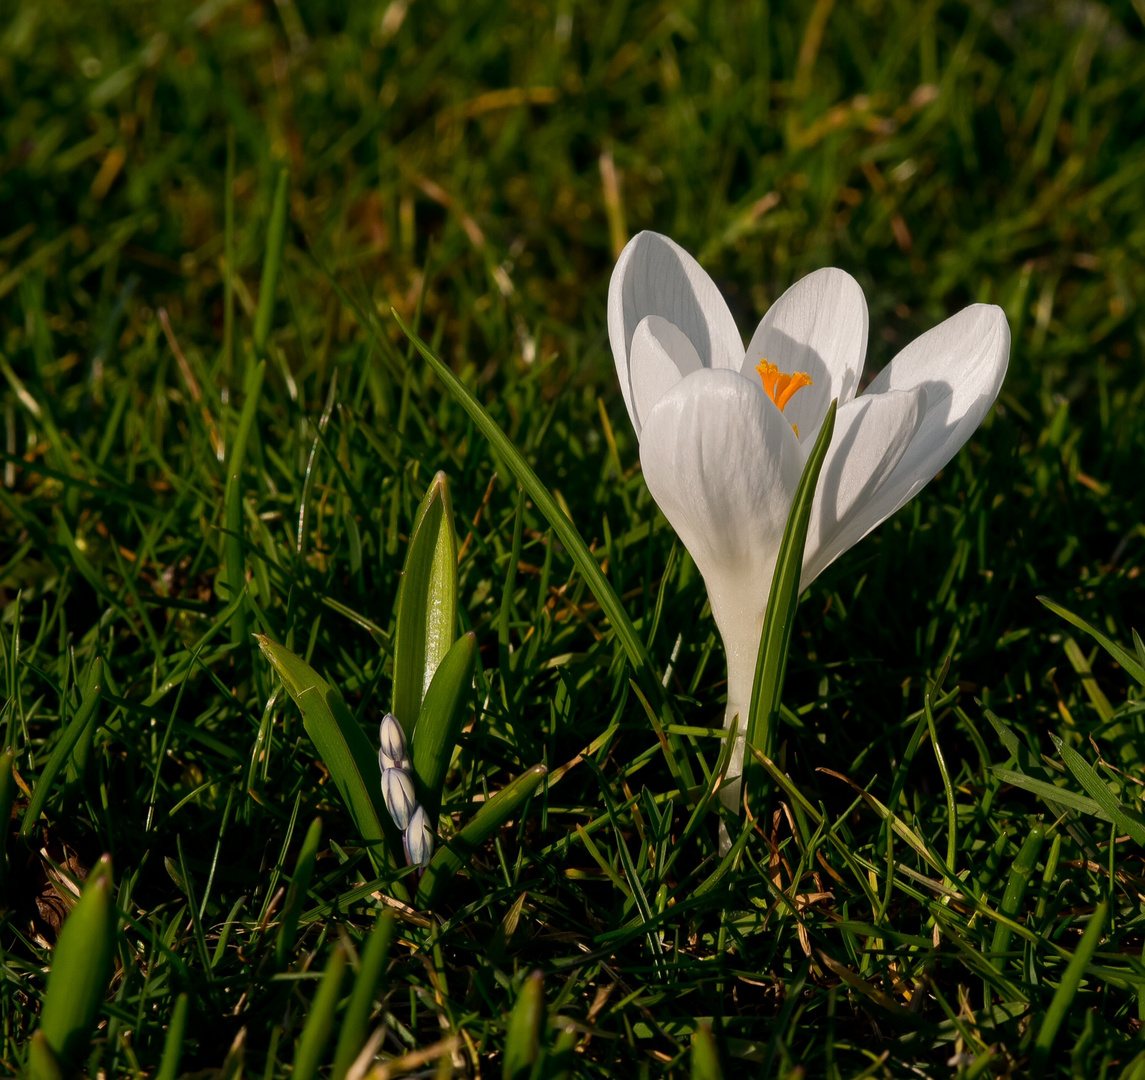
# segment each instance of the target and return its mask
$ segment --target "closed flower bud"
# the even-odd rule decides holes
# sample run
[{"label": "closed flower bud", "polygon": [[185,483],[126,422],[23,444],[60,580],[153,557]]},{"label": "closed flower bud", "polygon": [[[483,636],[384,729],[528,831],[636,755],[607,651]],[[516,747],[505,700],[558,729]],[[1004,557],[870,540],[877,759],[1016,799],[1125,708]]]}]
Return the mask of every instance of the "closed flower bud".
[{"label": "closed flower bud", "polygon": [[412,780],[409,773],[397,768],[385,768],[382,773],[382,791],[385,803],[397,827],[403,830],[407,828],[417,807]]},{"label": "closed flower bud", "polygon": [[403,836],[403,843],[408,862],[424,869],[428,864],[434,848],[434,835],[427,816],[423,807],[418,806],[412,816]]},{"label": "closed flower bud", "polygon": [[406,742],[401,726],[392,714],[387,713],[381,722],[379,732],[380,748],[379,761],[383,769],[392,768],[404,768],[408,771],[409,767],[406,752]]}]

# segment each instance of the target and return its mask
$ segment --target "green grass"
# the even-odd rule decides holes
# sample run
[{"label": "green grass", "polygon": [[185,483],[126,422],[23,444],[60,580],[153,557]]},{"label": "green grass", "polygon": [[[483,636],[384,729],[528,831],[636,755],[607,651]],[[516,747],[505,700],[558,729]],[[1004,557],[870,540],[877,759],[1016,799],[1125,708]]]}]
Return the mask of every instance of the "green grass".
[{"label": "green grass", "polygon": [[[1036,602],[1043,593],[1133,652],[1132,626],[1145,633],[1145,423],[1145,8],[1133,3],[685,2],[226,2],[10,0],[0,27],[0,745],[16,749],[0,923],[0,1067],[18,1071],[30,1050],[69,886],[111,852],[119,917],[112,977],[86,1069],[121,1077],[222,1068],[274,1079],[332,1058],[357,972],[392,878],[377,877],[296,710],[257,648],[254,632],[289,646],[339,689],[372,739],[390,699],[394,607],[413,513],[437,469],[449,477],[460,547],[459,629],[477,633],[476,687],[442,808],[457,829],[508,780],[542,761],[551,774],[523,813],[478,852],[430,913],[401,911],[367,1024],[383,1060],[410,1055],[421,1075],[524,1075],[533,1037],[544,1052],[538,1076],[709,1076],[717,1054],[725,1076],[1141,1076],[1145,1009],[1145,872],[1138,814],[1145,771],[1145,691],[1088,636]],[[994,415],[938,481],[817,580],[798,612],[761,826],[721,868],[715,821],[675,776],[633,685],[639,676],[569,553],[530,500],[515,543],[518,492],[507,466],[389,318],[391,304],[443,356],[521,451],[595,553],[658,670],[672,662],[673,735],[701,785],[718,758],[724,663],[700,579],[647,494],[608,352],[604,297],[618,242],[653,227],[701,255],[746,332],[789,283],[828,263],[855,274],[871,305],[871,371],[921,331],[973,300],[1001,304],[1015,335],[1010,372]],[[279,919],[310,821],[322,817],[322,839],[290,949],[277,965]],[[263,274],[281,168],[289,171],[280,273]],[[72,724],[98,657],[103,685],[93,723]],[[186,1028],[178,1067],[163,1053],[172,1017]]]}]

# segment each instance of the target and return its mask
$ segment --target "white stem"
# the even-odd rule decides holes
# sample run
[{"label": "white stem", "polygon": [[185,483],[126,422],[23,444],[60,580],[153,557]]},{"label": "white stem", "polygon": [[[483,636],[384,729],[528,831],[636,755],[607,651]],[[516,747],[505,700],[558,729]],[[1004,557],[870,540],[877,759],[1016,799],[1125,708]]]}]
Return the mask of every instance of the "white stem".
[{"label": "white stem", "polygon": [[749,659],[747,655],[729,652],[728,657],[729,670],[727,703],[724,720],[724,730],[731,730],[733,719],[738,716],[736,740],[732,752],[724,783],[720,789],[720,798],[724,805],[730,809],[738,811],[741,801],[741,782],[746,741],[746,731],[754,677],[755,657]]}]

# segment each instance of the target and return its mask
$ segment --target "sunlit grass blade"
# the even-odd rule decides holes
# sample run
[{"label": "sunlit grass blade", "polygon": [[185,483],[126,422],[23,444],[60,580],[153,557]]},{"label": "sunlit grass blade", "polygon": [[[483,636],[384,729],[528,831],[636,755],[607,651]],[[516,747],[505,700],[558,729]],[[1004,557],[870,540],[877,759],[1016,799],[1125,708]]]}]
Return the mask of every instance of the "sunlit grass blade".
[{"label": "sunlit grass blade", "polygon": [[1036,1080],[1046,1074],[1051,1052],[1059,1031],[1074,1001],[1086,970],[1100,942],[1107,913],[1107,904],[1103,902],[1098,904],[1089,920],[1081,939],[1061,978],[1050,1005],[1038,1031],[1031,1057],[1030,1075]]},{"label": "sunlit grass blade", "polygon": [[278,174],[267,231],[267,239],[252,339],[255,354],[260,360],[264,355],[267,341],[273,319],[278,281],[281,269],[285,239],[288,208],[289,173],[286,167],[282,167]]},{"label": "sunlit grass blade", "polygon": [[528,1080],[539,1053],[541,1028],[545,1013],[543,973],[535,970],[525,981],[511,1012],[507,1023],[502,1074],[504,1080]]},{"label": "sunlit grass blade", "polygon": [[90,874],[78,901],[65,920],[52,953],[52,963],[42,1007],[40,1027],[53,1054],[65,1072],[77,1067],[89,1046],[95,1021],[105,998],[112,972],[117,932],[117,913],[114,900],[110,858],[105,855]]},{"label": "sunlit grass blade", "polygon": [[437,823],[446,776],[466,713],[466,706],[469,700],[476,657],[476,636],[471,631],[458,639],[439,665],[427,690],[411,741],[410,753],[418,802],[423,806],[431,823]]},{"label": "sunlit grass blade", "polygon": [[457,552],[451,501],[445,474],[440,472],[433,478],[417,513],[399,589],[394,648],[392,712],[410,739],[435,671],[454,643],[457,619]]},{"label": "sunlit grass blade", "polygon": [[293,1080],[312,1080],[318,1074],[333,1025],[335,1012],[338,1002],[346,964],[346,951],[340,946],[335,948],[328,961],[309,1011],[299,1042],[291,1075]]},{"label": "sunlit grass blade", "polygon": [[1145,661],[1140,660],[1132,653],[1117,644],[1090,623],[1044,596],[1036,598],[1048,609],[1091,637],[1129,674],[1141,685],[1145,687]]},{"label": "sunlit grass blade", "polygon": [[[1039,822],[1031,830],[1025,839],[1012,865],[1002,902],[998,910],[999,914],[1014,921],[1018,918],[1023,898],[1035,869],[1046,834],[1045,826]],[[998,922],[995,927],[991,951],[994,955],[1003,953],[1008,949],[1013,930],[1004,923]],[[1001,960],[996,958],[995,962],[1000,964]]]},{"label": "sunlit grass blade", "polygon": [[304,907],[320,844],[322,831],[322,818],[315,818],[308,830],[298,856],[292,881],[283,910],[276,946],[276,964],[280,970],[284,967],[295,940],[300,914]]},{"label": "sunlit grass blade", "polygon": [[[305,728],[327,769],[342,800],[379,871],[405,865],[400,835],[385,807],[380,788],[380,770],[376,752],[354,718],[339,692],[292,652],[262,635],[256,635],[260,647],[302,713]],[[399,881],[391,885],[399,899],[405,899],[405,890]]]},{"label": "sunlit grass blade", "polygon": [[[799,593],[806,536],[817,483],[832,438],[838,402],[834,399],[828,409],[816,441],[809,455],[794,496],[774,570],[771,592],[764,618],[746,732],[747,744],[770,758],[774,757],[772,742],[782,691],[787,659]],[[744,771],[749,799],[753,797],[762,778],[762,769],[749,753],[744,760]]]},{"label": "sunlit grass blade", "polygon": [[86,676],[80,705],[54,749],[37,782],[21,825],[21,836],[26,838],[35,830],[56,778],[65,766],[69,756],[88,726],[97,723],[98,708],[103,689],[103,660],[97,657],[90,665]]},{"label": "sunlit grass blade", "polygon": [[536,765],[514,779],[504,788],[481,806],[475,815],[448,843],[441,846],[431,860],[418,887],[415,904],[422,909],[432,907],[448,883],[475,850],[491,838],[500,827],[520,812],[549,771],[545,765]]},{"label": "sunlit grass blade", "polygon": [[17,787],[13,771],[15,756],[15,748],[9,747],[0,754],[0,823],[3,827],[0,837],[0,903],[4,902],[10,878],[7,847],[8,827]]},{"label": "sunlit grass blade", "polygon": [[[265,370],[265,361],[254,366],[248,374],[244,388],[244,402],[235,436],[231,444],[226,469],[227,477],[224,498],[224,508],[226,531],[224,542],[224,566],[225,579],[221,593],[223,600],[235,600],[245,587],[245,527],[242,505],[242,473],[247,447],[256,416]],[[246,604],[238,603],[231,617],[231,643],[244,646],[247,642]]]},{"label": "sunlit grass blade", "polygon": [[156,1080],[176,1080],[180,1074],[179,1069],[189,1008],[189,996],[185,993],[181,993],[176,1000],[170,1019],[164,1045],[162,1058]]},{"label": "sunlit grass blade", "polygon": [[1058,786],[1029,777],[1022,773],[993,766],[992,771],[1003,782],[1030,792],[1045,800],[1047,804],[1071,809],[1108,821],[1112,820],[1099,803],[1094,800]]},{"label": "sunlit grass blade", "polygon": [[693,1034],[691,1044],[691,1080],[721,1080],[723,1074],[720,1065],[718,1047],[711,1028],[707,1023],[701,1022]]},{"label": "sunlit grass blade", "polygon": [[[666,724],[673,721],[670,702],[642,641],[617,595],[578,530],[512,442],[475,397],[426,343],[392,310],[395,320],[451,394],[462,406],[529,496],[542,515],[547,519],[610,622],[649,700],[655,702]],[[682,748],[677,751],[688,789],[696,786],[690,763]]]},{"label": "sunlit grass blade", "polygon": [[1117,830],[1126,833],[1140,846],[1145,847],[1145,823],[1139,815],[1121,803],[1098,774],[1080,754],[1055,735],[1051,735],[1063,762],[1088,795],[1098,803],[1105,814],[1113,823]]},{"label": "sunlit grass blade", "polygon": [[378,917],[375,927],[361,953],[359,969],[354,984],[346,1014],[341,1025],[331,1074],[332,1080],[343,1080],[365,1043],[368,1023],[387,963],[394,931],[394,916],[392,910],[384,909]]},{"label": "sunlit grass blade", "polygon": [[513,680],[513,667],[510,649],[511,643],[511,622],[517,571],[521,556],[525,503],[525,493],[523,488],[519,488],[513,528],[512,545],[503,588],[498,623],[498,661],[503,702],[505,709],[511,711],[514,699]]}]

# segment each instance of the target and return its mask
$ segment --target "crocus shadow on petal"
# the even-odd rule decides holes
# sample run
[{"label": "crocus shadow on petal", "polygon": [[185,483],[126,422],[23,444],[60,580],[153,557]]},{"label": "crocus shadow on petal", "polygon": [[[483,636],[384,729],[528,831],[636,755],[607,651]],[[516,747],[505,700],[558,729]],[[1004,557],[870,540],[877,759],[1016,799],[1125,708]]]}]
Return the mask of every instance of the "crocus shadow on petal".
[{"label": "crocus shadow on petal", "polygon": [[624,399],[631,416],[633,407],[629,373],[630,349],[637,327],[646,316],[659,315],[673,324],[691,341],[704,367],[740,369],[744,358],[743,343],[723,296],[696,260],[675,242],[657,233],[643,232],[632,239],[621,254],[611,277],[608,304],[609,337]]},{"label": "crocus shadow on petal", "polygon": [[911,342],[874,380],[860,399],[893,391],[924,391],[925,411],[918,428],[895,467],[867,501],[862,503],[818,553],[811,577],[805,563],[804,584],[918,493],[952,458],[977,429],[999,393],[1007,369],[1010,343],[1010,329],[1001,309],[991,305],[972,305]]},{"label": "crocus shadow on petal", "polygon": [[837,398],[842,408],[855,396],[864,361],[868,334],[868,310],[861,287],[848,273],[836,268],[825,268],[807,275],[786,290],[767,312],[753,336],[745,354],[743,373],[748,376],[763,359],[775,365],[784,373],[804,372],[811,377],[812,385],[798,392],[785,409],[789,421],[798,427],[803,446],[813,445],[812,434],[825,414],[830,401]]},{"label": "crocus shadow on petal", "polygon": [[754,668],[763,612],[769,594],[776,554],[803,465],[802,452],[789,424],[756,379],[747,379],[736,372],[702,369],[682,379],[659,400],[646,419],[641,439],[641,461],[647,486],[704,577],[714,616],[728,655],[729,669]]},{"label": "crocus shadow on petal", "polygon": [[860,514],[899,463],[918,430],[926,410],[926,392],[922,387],[907,391],[891,391],[878,395],[864,395],[839,409],[831,444],[820,475],[811,513],[804,556],[802,587],[806,588],[826,564],[838,554],[834,542],[855,516]]},{"label": "crocus shadow on petal", "polygon": [[703,367],[696,349],[684,333],[661,316],[647,316],[640,322],[632,339],[630,351],[631,418],[639,438],[643,420],[663,395],[685,376]]}]

